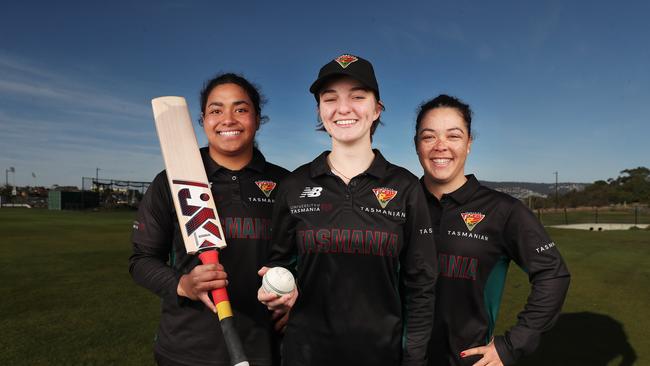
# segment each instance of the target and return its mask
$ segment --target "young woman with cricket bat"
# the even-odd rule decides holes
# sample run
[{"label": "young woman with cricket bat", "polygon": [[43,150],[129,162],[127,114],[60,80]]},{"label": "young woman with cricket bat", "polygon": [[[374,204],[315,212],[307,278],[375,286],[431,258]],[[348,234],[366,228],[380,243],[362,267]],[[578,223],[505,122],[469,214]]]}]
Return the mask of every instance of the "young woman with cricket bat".
[{"label": "young woman with cricket bat", "polygon": [[[569,273],[556,246],[535,216],[519,200],[481,185],[474,175],[465,175],[465,164],[473,142],[473,133],[471,127],[472,113],[469,106],[456,98],[445,95],[441,95],[421,105],[417,116],[414,140],[418,157],[424,170],[421,182],[425,190],[431,214],[437,249],[440,274],[436,288],[435,319],[429,349],[429,365],[465,365],[484,366],[513,365],[521,355],[532,352],[539,343],[541,333],[549,329],[557,319],[569,285]],[[519,314],[517,324],[501,335],[495,336],[494,329],[508,266],[511,259],[527,272],[531,285],[531,290],[526,306]]]},{"label": "young woman with cricket bat", "polygon": [[278,365],[277,347],[271,314],[255,297],[261,282],[256,272],[267,261],[269,248],[272,206],[277,192],[276,185],[288,172],[284,169],[266,161],[261,152],[255,148],[255,136],[263,119],[261,108],[263,100],[256,87],[239,75],[227,73],[219,75],[206,83],[201,93],[201,123],[209,145],[200,151],[228,247],[221,252],[221,264],[201,264],[197,256],[186,254],[165,171],[157,175],[140,204],[132,236],[133,253],[130,259],[130,273],[136,282],[162,298],[162,313],[154,344],[155,360],[160,365],[232,365],[212,299],[208,295],[210,291],[227,285],[235,321],[235,327],[250,365]]},{"label": "young woman with cricket bat", "polygon": [[272,310],[286,311],[291,306],[282,346],[283,365],[391,365],[424,365],[427,346],[433,320],[434,288],[437,270],[431,223],[423,191],[416,177],[404,169],[388,162],[378,150],[372,148],[372,136],[379,123],[384,106],[380,99],[379,89],[372,65],[367,60],[351,55],[341,55],[321,68],[317,79],[310,88],[316,99],[320,129],[326,131],[331,138],[331,151],[325,151],[311,162],[298,168],[283,181],[278,193],[273,215],[272,250],[268,267],[282,266],[296,270],[298,289],[291,294],[278,297],[260,290],[257,297]]}]

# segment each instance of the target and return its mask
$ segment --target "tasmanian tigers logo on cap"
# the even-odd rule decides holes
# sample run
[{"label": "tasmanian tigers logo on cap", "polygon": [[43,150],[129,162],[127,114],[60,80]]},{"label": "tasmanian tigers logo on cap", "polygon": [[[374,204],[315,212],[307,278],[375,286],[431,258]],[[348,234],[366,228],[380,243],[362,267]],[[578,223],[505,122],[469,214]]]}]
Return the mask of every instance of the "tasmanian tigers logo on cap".
[{"label": "tasmanian tigers logo on cap", "polygon": [[461,216],[467,227],[469,231],[472,231],[475,226],[482,221],[485,217],[485,215],[481,213],[475,212],[464,212],[466,213],[461,213]]},{"label": "tasmanian tigers logo on cap", "polygon": [[255,183],[258,187],[265,195],[268,198],[276,186],[276,183],[272,181],[255,181]]},{"label": "tasmanian tigers logo on cap", "polygon": [[335,60],[341,67],[345,69],[346,68],[352,63],[358,61],[358,58],[354,56],[346,54],[345,54],[336,58]]},{"label": "tasmanian tigers logo on cap", "polygon": [[390,188],[382,187],[380,188],[374,188],[372,189],[381,207],[381,208],[385,208],[392,199],[397,195],[398,191],[392,189]]}]

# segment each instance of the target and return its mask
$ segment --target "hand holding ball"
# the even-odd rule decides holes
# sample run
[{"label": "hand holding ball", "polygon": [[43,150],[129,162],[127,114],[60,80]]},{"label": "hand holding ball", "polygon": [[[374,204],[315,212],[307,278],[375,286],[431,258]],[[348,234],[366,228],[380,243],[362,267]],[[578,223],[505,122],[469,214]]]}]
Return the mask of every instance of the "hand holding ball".
[{"label": "hand holding ball", "polygon": [[263,277],[262,282],[262,288],[268,293],[273,293],[279,296],[291,293],[295,287],[295,281],[291,272],[283,267],[273,267],[268,270]]}]

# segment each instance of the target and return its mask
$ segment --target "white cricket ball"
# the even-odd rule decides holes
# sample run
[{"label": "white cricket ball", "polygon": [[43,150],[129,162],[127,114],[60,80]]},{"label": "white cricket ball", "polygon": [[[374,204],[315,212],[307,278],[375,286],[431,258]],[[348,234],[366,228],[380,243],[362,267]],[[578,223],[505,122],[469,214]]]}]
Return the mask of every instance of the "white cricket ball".
[{"label": "white cricket ball", "polygon": [[295,281],[291,272],[283,267],[273,267],[268,270],[263,277],[262,284],[263,289],[268,293],[274,293],[279,296],[291,293],[295,287]]}]

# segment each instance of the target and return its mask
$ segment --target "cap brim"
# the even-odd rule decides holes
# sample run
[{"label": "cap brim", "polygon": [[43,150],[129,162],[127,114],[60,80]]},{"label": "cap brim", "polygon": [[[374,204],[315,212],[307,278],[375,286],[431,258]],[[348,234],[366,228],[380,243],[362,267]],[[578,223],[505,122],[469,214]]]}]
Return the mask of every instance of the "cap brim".
[{"label": "cap brim", "polygon": [[320,77],[315,81],[312,84],[309,89],[312,94],[316,95],[316,93],[320,91],[325,83],[332,78],[338,76],[345,76],[349,77],[358,81],[370,90],[376,90],[372,86],[368,85],[366,81],[359,79],[356,74],[349,73],[343,70],[327,74]]},{"label": "cap brim", "polygon": [[333,77],[338,76],[351,76],[345,73],[332,73],[320,77],[315,81],[313,83],[309,89],[309,90],[312,94],[316,94],[323,86],[327,81]]}]

